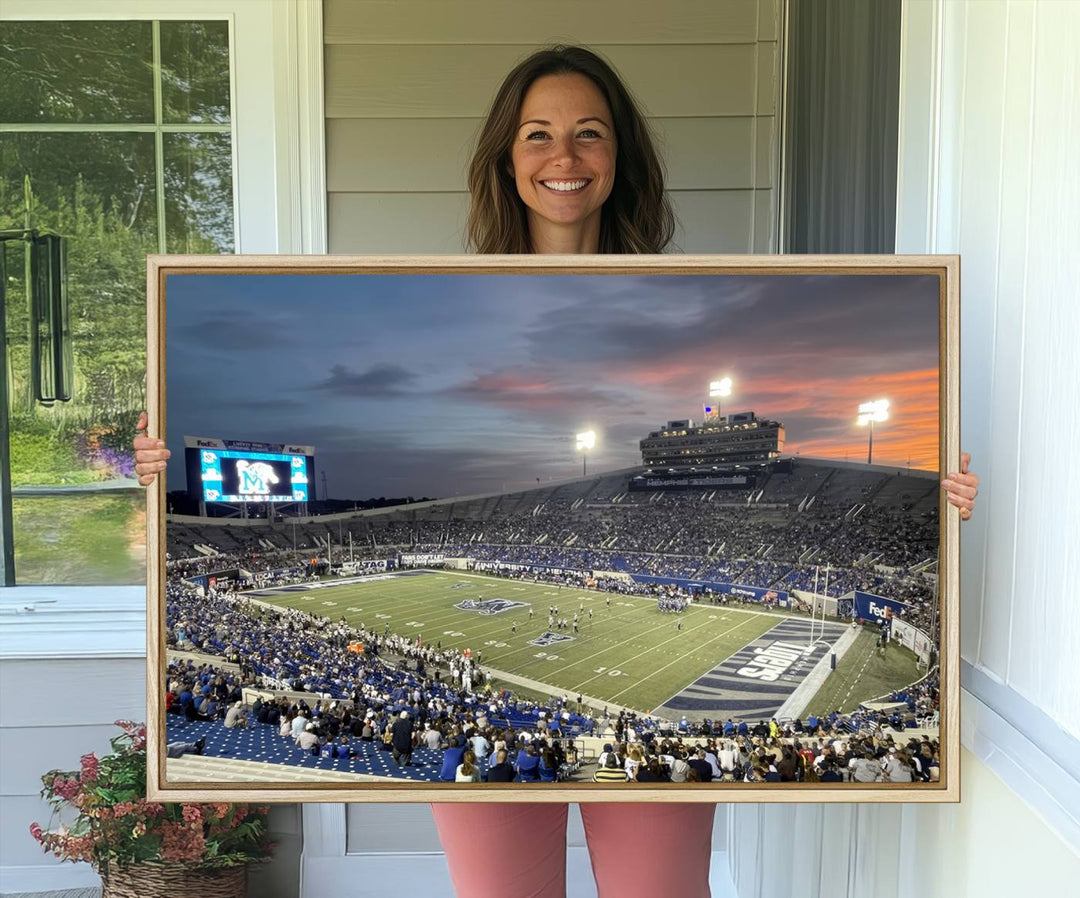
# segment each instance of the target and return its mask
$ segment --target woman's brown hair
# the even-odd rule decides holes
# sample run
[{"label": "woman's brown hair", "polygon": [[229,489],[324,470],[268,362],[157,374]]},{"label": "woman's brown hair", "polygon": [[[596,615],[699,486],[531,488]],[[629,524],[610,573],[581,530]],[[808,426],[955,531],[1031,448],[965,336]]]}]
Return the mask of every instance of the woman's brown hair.
[{"label": "woman's brown hair", "polygon": [[614,184],[602,210],[599,252],[605,254],[662,253],[674,234],[674,216],[664,190],[664,173],[645,119],[633,97],[609,64],[593,52],[579,46],[556,46],[533,53],[513,69],[500,86],[483,125],[467,175],[471,199],[467,230],[468,247],[478,253],[528,254],[532,252],[525,209],[510,171],[510,151],[524,97],[535,80],[548,75],[577,74],[590,78],[604,96],[613,117],[617,149]]}]

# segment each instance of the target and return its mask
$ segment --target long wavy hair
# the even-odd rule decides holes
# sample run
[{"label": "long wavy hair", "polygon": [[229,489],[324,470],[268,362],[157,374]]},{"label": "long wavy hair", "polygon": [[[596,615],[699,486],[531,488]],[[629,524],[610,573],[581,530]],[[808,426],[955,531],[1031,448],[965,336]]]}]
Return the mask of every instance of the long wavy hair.
[{"label": "long wavy hair", "polygon": [[578,74],[589,78],[602,93],[612,114],[617,146],[614,183],[609,197],[602,208],[598,252],[608,254],[660,253],[668,246],[674,234],[674,216],[664,189],[664,172],[645,119],[636,102],[612,67],[595,53],[580,46],[556,46],[533,53],[510,72],[498,90],[482,128],[467,176],[471,199],[467,228],[468,248],[478,253],[528,254],[532,252],[525,207],[510,171],[510,153],[524,96],[535,81],[547,75]]}]

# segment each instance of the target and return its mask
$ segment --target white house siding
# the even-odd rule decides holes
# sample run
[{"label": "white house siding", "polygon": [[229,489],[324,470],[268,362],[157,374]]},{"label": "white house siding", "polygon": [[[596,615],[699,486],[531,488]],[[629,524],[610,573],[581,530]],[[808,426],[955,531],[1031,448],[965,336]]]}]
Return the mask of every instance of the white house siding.
[{"label": "white house siding", "polygon": [[438,0],[328,0],[324,3],[326,140],[329,249],[335,253],[451,253],[464,251],[463,228],[467,207],[465,173],[473,142],[496,87],[509,69],[535,48],[557,42],[587,44],[611,60],[648,112],[669,171],[668,184],[680,223],[675,244],[684,252],[767,252],[776,250],[776,169],[779,92],[779,0],[724,2],[681,0],[663,5],[647,0],[548,3],[502,2],[445,3]]},{"label": "white house siding", "polygon": [[[1080,781],[1075,762],[1080,744],[1080,698],[1074,667],[1080,648],[1080,630],[1073,597],[1080,566],[1080,476],[1072,454],[1080,436],[1080,305],[1075,301],[1080,265],[1075,246],[1080,229],[1080,93],[1080,5],[1070,0],[904,0],[903,15],[897,251],[960,253],[962,266],[961,361],[963,443],[982,479],[978,508],[962,534],[962,802],[959,806],[739,808],[732,813],[729,848],[737,890],[743,898],[874,896],[881,898],[958,898],[1075,890],[1080,873]],[[777,851],[771,833],[791,834]]]}]

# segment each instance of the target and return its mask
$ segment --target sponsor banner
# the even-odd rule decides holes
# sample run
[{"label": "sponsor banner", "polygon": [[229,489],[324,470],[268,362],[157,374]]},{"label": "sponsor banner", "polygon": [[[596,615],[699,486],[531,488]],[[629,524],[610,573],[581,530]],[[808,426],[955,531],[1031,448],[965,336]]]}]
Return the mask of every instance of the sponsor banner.
[{"label": "sponsor banner", "polygon": [[644,584],[672,585],[691,592],[700,593],[709,590],[715,594],[728,595],[745,600],[760,602],[764,604],[788,608],[789,596],[787,591],[736,584],[642,575],[633,575],[634,582]]},{"label": "sponsor banner", "polygon": [[527,644],[543,647],[548,647],[560,643],[572,641],[575,637],[550,631],[545,631],[536,638],[532,640]]},{"label": "sponsor banner", "polygon": [[400,564],[404,567],[428,567],[443,566],[446,560],[445,556],[441,553],[404,553],[400,555]]},{"label": "sponsor banner", "polygon": [[379,560],[366,560],[347,562],[343,562],[339,568],[343,573],[350,574],[365,572],[383,572],[392,569],[389,561],[385,559]]},{"label": "sponsor banner", "polygon": [[311,446],[259,442],[200,437],[184,435],[185,448],[231,450],[249,452],[294,455],[315,456],[315,449]]},{"label": "sponsor banner", "polygon": [[880,624],[893,619],[894,615],[901,616],[913,606],[900,601],[856,590],[854,601],[854,617],[875,621]]},{"label": "sponsor banner", "polygon": [[540,572],[557,575],[588,575],[586,571],[567,569],[540,564],[520,563],[512,563],[496,561],[475,561],[473,570],[480,571],[491,571]]},{"label": "sponsor banner", "polygon": [[453,606],[459,610],[476,612],[482,615],[489,616],[501,613],[508,610],[519,607],[523,608],[528,607],[529,603],[500,598],[486,600],[480,599],[475,600],[469,599]]},{"label": "sponsor banner", "polygon": [[700,488],[716,488],[735,489],[744,488],[754,482],[746,475],[716,475],[703,474],[678,477],[663,476],[651,477],[642,475],[632,478],[629,483],[630,491],[683,489]]}]

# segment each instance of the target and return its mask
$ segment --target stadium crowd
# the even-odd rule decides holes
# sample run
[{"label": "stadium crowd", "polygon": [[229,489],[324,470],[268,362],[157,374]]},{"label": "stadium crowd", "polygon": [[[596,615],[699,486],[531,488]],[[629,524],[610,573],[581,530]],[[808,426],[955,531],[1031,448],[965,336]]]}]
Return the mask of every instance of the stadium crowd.
[{"label": "stadium crowd", "polygon": [[[231,565],[257,573],[261,585],[292,582],[310,576],[312,555],[394,564],[401,553],[431,554],[592,574],[600,572],[748,586],[768,590],[819,592],[838,599],[860,590],[908,603],[900,617],[929,632],[933,625],[937,540],[936,480],[926,484],[911,477],[859,474],[806,465],[799,474],[773,474],[746,490],[630,493],[610,487],[591,493],[579,483],[579,494],[563,495],[544,489],[462,502],[437,503],[419,511],[398,510],[326,520],[306,519],[300,526],[302,545],[297,541],[295,520],[289,547],[289,523],[235,526],[223,521],[169,525],[170,575],[193,576]],[[195,548],[222,550],[219,556],[198,555]]]},{"label": "stadium crowd", "polygon": [[[174,655],[167,669],[166,710],[192,721],[212,721],[226,729],[274,726],[300,750],[334,760],[356,756],[356,741],[375,743],[404,766],[421,747],[441,754],[440,778],[447,781],[553,782],[578,775],[582,760],[572,739],[595,733],[610,733],[616,740],[597,759],[596,781],[650,782],[737,781],[905,782],[934,779],[938,748],[935,741],[902,740],[902,733],[920,723],[937,726],[937,681],[929,680],[892,696],[895,706],[883,711],[776,722],[668,721],[621,711],[613,721],[606,712],[597,720],[564,695],[545,706],[486,688],[480,664],[471,655],[291,609],[272,608],[227,591],[200,595],[184,583],[172,582],[167,587],[166,640]],[[184,650],[222,658],[220,664],[175,654]],[[244,688],[267,690],[249,706],[244,703]],[[176,743],[177,753],[202,750],[201,743]]]}]

